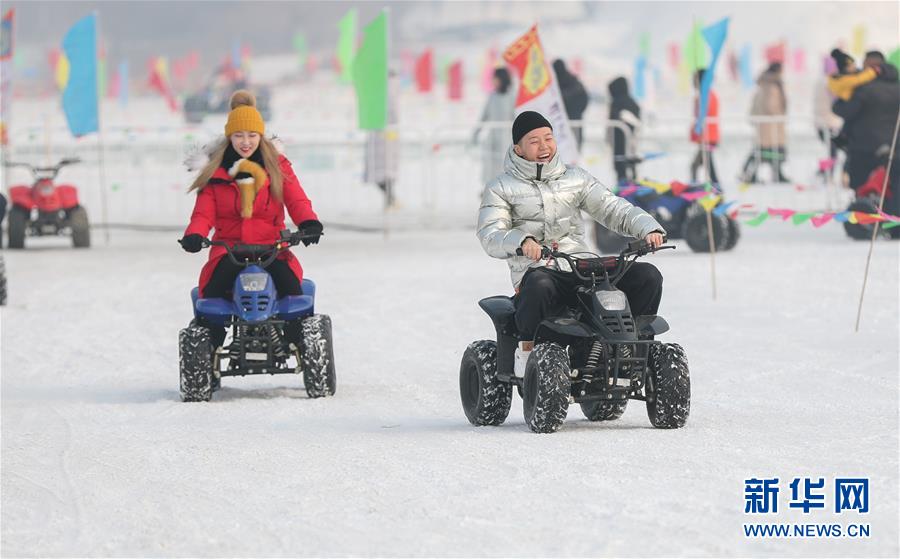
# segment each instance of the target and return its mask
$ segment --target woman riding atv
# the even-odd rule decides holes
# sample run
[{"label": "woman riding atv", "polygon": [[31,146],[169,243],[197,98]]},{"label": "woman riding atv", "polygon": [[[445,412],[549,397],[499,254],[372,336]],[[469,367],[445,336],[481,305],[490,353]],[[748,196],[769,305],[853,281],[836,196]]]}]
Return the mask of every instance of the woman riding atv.
[{"label": "woman riding atv", "polygon": [[[216,146],[189,190],[198,192],[190,222],[180,242],[185,251],[195,253],[201,251],[203,239],[214,228],[213,240],[232,243],[265,244],[277,241],[281,230],[285,229],[284,208],[297,225],[306,245],[318,243],[323,228],[292,169],[291,163],[264,134],[265,124],[255,105],[255,98],[249,91],[239,90],[232,95],[230,103],[231,108],[225,128],[225,136]],[[209,259],[202,269],[199,280],[200,296],[204,298],[224,298],[231,290],[241,268],[226,258],[226,248],[215,245],[210,251]],[[284,251],[266,268],[274,282],[279,296],[300,295],[303,272],[298,259],[289,251]],[[210,329],[214,348],[221,346],[225,338],[225,328],[217,325],[202,324]],[[289,324],[285,326],[286,341],[297,344],[300,333],[299,324]]]}]

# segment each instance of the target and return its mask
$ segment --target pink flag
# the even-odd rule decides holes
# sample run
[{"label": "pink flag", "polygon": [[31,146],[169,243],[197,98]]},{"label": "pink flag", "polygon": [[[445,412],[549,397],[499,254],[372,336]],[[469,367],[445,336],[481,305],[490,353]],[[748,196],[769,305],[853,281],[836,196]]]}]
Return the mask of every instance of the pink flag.
[{"label": "pink flag", "polygon": [[455,101],[462,100],[463,96],[463,72],[462,61],[459,60],[451,64],[448,71],[448,98]]},{"label": "pink flag", "polygon": [[768,208],[768,215],[775,217],[780,217],[784,220],[791,218],[796,212],[795,210],[785,209],[780,209]]},{"label": "pink flag", "polygon": [[782,41],[777,43],[767,46],[764,51],[765,56],[767,63],[771,64],[775,62],[779,62],[784,63],[786,56],[786,44]]},{"label": "pink flag", "polygon": [[794,50],[793,55],[793,70],[797,73],[801,73],[805,72],[806,68],[806,54],[803,49],[798,47]]},{"label": "pink flag", "polygon": [[482,70],[482,77],[481,84],[482,90],[486,93],[490,93],[494,91],[493,80],[493,76],[495,69],[498,55],[496,47],[492,47],[487,53]]}]

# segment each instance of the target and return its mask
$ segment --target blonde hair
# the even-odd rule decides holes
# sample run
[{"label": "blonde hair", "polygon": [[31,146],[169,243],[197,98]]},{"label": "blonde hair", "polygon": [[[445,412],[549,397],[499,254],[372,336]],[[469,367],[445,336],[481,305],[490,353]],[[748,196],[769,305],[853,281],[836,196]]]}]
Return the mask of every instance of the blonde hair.
[{"label": "blonde hair", "polygon": [[[279,152],[271,140],[261,136],[258,149],[262,156],[264,167],[270,179],[270,190],[276,199],[283,200],[283,177],[279,163]],[[221,140],[210,153],[210,159],[202,169],[189,188],[187,192],[198,191],[206,187],[217,168],[220,167],[226,150],[230,144],[230,139],[226,137]]]}]

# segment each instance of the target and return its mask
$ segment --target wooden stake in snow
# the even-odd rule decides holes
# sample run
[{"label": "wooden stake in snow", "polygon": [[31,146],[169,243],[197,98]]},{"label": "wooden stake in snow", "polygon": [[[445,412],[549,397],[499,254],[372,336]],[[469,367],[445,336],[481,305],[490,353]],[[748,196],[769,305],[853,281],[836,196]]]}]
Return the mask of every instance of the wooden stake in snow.
[{"label": "wooden stake in snow", "polygon": [[[900,113],[899,111],[893,135],[890,152],[885,173],[878,209],[880,214],[883,210],[883,206],[888,186],[890,183],[890,178],[892,167],[898,136],[898,131],[900,131]],[[858,332],[861,319],[861,313],[869,269],[875,241],[880,227],[880,222],[875,222],[868,252],[859,303],[855,328],[855,332]]]}]

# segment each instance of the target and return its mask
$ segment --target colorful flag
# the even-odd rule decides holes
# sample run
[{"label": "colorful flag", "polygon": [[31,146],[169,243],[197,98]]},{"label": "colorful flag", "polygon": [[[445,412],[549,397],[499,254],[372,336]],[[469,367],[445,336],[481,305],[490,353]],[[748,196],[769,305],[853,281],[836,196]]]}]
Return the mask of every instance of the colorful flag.
[{"label": "colorful flag", "polygon": [[702,31],[702,25],[699,23],[695,23],[692,30],[687,39],[683,51],[683,58],[684,64],[687,68],[690,75],[693,75],[699,69],[707,67],[707,60],[706,45],[703,38]]},{"label": "colorful flag", "polygon": [[673,69],[678,69],[681,58],[680,46],[676,43],[670,43],[668,46],[668,60],[669,66]]},{"label": "colorful flag", "polygon": [[768,64],[779,62],[780,63],[784,63],[786,58],[786,46],[784,41],[782,41],[765,47],[764,54]]},{"label": "colorful flag", "polygon": [[345,83],[350,83],[353,79],[353,71],[352,66],[356,51],[357,29],[357,9],[351,8],[340,21],[338,25],[340,33],[337,48],[336,56],[340,64],[341,80]]},{"label": "colorful flag", "polygon": [[417,91],[425,93],[431,91],[433,83],[433,55],[431,49],[427,49],[416,61],[415,66],[415,79],[417,87]]},{"label": "colorful flag", "polygon": [[13,33],[14,13],[14,9],[9,9],[0,21],[0,61],[4,61],[13,57]]},{"label": "colorful flag", "polygon": [[560,158],[567,163],[576,163],[578,156],[578,151],[567,116],[558,84],[553,78],[554,74],[547,60],[538,35],[537,24],[506,49],[503,56],[510,68],[519,78],[519,89],[516,102],[516,112],[520,113],[527,110],[533,110],[543,115],[552,125]]},{"label": "colorful flag", "polygon": [[861,59],[865,51],[867,37],[866,26],[862,24],[855,26],[853,30],[852,49],[851,53]]},{"label": "colorful flag", "polygon": [[0,21],[0,145],[8,146],[11,110],[10,109],[10,100],[12,96],[12,77],[14,53],[13,37],[14,19],[14,9],[9,9]]},{"label": "colorful flag", "polygon": [[634,80],[633,78],[634,86],[633,92],[635,100],[643,100],[645,97],[645,80],[646,60],[645,56],[642,54],[636,58],[634,68]]},{"label": "colorful flag", "polygon": [[294,50],[297,55],[298,64],[302,68],[305,66],[307,58],[308,52],[305,35],[302,32],[298,31],[294,34],[292,42]]},{"label": "colorful flag", "polygon": [[696,134],[700,134],[703,129],[703,125],[707,114],[710,90],[717,62],[719,57],[727,35],[729,19],[726,17],[718,22],[703,29],[702,32],[704,39],[710,47],[712,54],[712,59],[709,66],[704,73],[702,81],[700,85],[700,100],[699,105],[698,118],[694,129]]},{"label": "colorful flag", "polygon": [[750,44],[748,43],[742,47],[739,61],[740,73],[742,85],[745,89],[749,89],[753,87],[754,83],[752,63],[752,52]]},{"label": "colorful flag", "polygon": [[493,78],[494,72],[498,61],[497,59],[498,55],[496,47],[491,47],[486,54],[482,69],[481,90],[486,93],[490,93],[494,91]]},{"label": "colorful flag", "polygon": [[174,112],[178,109],[176,100],[169,84],[167,59],[163,57],[158,57],[151,62],[148,84],[153,89],[160,93],[165,99],[170,109]]},{"label": "colorful flag", "polygon": [[463,99],[463,70],[462,61],[458,60],[450,65],[448,72],[448,96],[450,100],[458,101]]},{"label": "colorful flag", "polygon": [[804,73],[806,69],[806,54],[803,48],[799,48],[794,49],[792,63],[793,61],[793,68],[794,72],[798,73]]},{"label": "colorful flag", "polygon": [[364,28],[362,44],[352,63],[353,73],[353,83],[357,98],[359,128],[365,130],[383,130],[387,124],[388,92],[388,72],[387,15],[384,11]]},{"label": "colorful flag", "polygon": [[60,67],[66,62],[65,83],[62,99],[63,109],[71,132],[74,136],[79,137],[99,130],[97,51],[96,16],[92,14],[81,19],[72,26],[65,36],[62,43],[63,54],[60,58]]},{"label": "colorful flag", "polygon": [[888,62],[896,67],[900,68],[900,48],[895,48],[888,56]]},{"label": "colorful flag", "polygon": [[119,79],[119,87],[118,96],[120,105],[123,107],[127,106],[129,97],[129,66],[127,61],[122,61],[119,65],[119,69],[118,73]]}]

